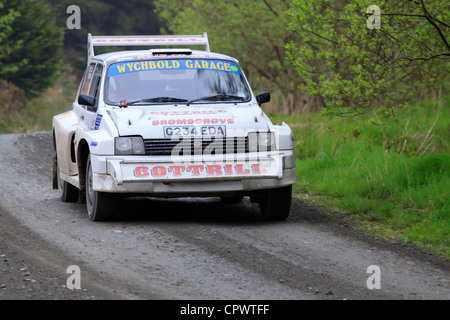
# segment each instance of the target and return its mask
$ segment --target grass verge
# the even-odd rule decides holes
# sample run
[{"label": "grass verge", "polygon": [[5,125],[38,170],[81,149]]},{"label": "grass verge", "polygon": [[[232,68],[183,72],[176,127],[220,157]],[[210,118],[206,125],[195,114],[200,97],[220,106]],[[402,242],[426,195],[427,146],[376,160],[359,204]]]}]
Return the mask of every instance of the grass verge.
[{"label": "grass verge", "polygon": [[448,98],[439,103],[432,101],[424,101],[416,106],[398,110],[395,114],[381,110],[356,118],[328,118],[320,114],[312,114],[289,116],[271,114],[270,118],[276,123],[285,122],[290,125],[296,138],[297,171],[298,181],[294,189],[297,196],[311,198],[315,201],[338,210],[357,223],[361,229],[385,238],[392,238],[414,244],[431,253],[450,258],[450,155],[448,148],[450,102]]}]

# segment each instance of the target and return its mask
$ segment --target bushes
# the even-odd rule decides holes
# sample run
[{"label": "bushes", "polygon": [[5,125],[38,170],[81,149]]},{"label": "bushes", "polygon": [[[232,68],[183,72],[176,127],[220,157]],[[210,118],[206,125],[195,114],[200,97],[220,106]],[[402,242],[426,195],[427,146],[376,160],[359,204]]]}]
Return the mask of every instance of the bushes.
[{"label": "bushes", "polygon": [[[450,106],[450,100],[441,106],[436,103],[427,103],[413,107],[393,115],[386,115],[381,109],[375,114],[350,119],[336,118],[327,118],[317,114],[287,117],[272,115],[272,121],[277,122],[284,121],[292,127],[296,138],[297,173],[298,182],[294,189],[301,195],[307,194],[329,205],[337,207],[351,216],[356,217],[366,228],[376,229],[385,235],[394,235],[405,240],[433,246],[435,251],[443,250],[450,256],[449,232],[450,228],[450,156],[448,152],[448,121]],[[429,147],[423,155],[416,152],[425,140]],[[404,130],[407,122],[409,126]]]},{"label": "bushes", "polygon": [[18,88],[4,80],[0,79],[0,115],[19,113],[23,108],[24,110],[26,101],[24,91]]}]

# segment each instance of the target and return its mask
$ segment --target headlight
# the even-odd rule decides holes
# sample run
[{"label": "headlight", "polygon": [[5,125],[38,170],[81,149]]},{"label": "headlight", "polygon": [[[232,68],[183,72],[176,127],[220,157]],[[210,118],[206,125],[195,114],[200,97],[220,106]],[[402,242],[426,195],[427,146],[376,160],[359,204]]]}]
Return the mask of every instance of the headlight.
[{"label": "headlight", "polygon": [[276,150],[275,135],[273,132],[251,132],[248,136],[249,152],[260,152]]},{"label": "headlight", "polygon": [[258,139],[259,141],[259,151],[271,151],[273,146],[274,149],[275,138],[274,140],[274,133],[270,132],[260,132],[259,135]]},{"label": "headlight", "polygon": [[142,137],[116,137],[115,140],[115,154],[118,155],[145,155],[145,150],[144,143]]},{"label": "headlight", "polygon": [[256,132],[252,132],[248,134],[248,144],[249,152],[257,152],[258,150],[258,135]]}]

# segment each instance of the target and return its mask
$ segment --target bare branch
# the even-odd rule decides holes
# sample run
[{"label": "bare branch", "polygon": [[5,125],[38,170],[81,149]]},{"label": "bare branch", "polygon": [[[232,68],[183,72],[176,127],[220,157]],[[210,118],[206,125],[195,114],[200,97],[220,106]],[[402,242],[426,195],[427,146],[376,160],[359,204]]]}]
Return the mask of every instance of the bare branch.
[{"label": "bare branch", "polygon": [[[427,16],[425,15],[413,14],[409,14],[391,13],[380,13],[380,16],[395,16],[410,17],[414,17],[427,18]],[[450,25],[445,23],[437,18],[432,16],[428,16],[428,17],[436,22],[441,24],[445,26],[446,27],[450,28]],[[363,13],[363,15],[368,16],[372,15],[372,13]]]},{"label": "bare branch", "polygon": [[266,0],[263,1],[270,11],[277,17],[279,16],[279,15]]},{"label": "bare branch", "polygon": [[433,20],[431,15],[430,15],[425,7],[423,0],[420,0],[421,2],[422,7],[425,14],[425,18],[433,25],[439,34],[439,35],[447,48],[447,49],[450,53],[450,46],[443,33],[442,32],[442,31]]}]

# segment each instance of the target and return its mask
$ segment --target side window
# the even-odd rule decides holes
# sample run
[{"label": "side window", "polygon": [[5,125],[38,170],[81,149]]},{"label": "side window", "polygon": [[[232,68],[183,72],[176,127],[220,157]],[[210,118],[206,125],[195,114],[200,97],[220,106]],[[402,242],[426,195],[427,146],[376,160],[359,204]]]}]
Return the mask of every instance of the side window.
[{"label": "side window", "polygon": [[99,91],[99,87],[103,69],[103,67],[101,64],[97,64],[97,66],[94,71],[88,95],[92,96],[98,99]]},{"label": "side window", "polygon": [[90,88],[92,79],[94,74],[95,64],[91,64],[86,70],[84,75],[80,86],[80,90],[79,94],[82,94],[89,95]]}]

